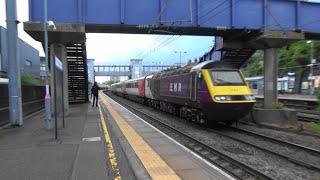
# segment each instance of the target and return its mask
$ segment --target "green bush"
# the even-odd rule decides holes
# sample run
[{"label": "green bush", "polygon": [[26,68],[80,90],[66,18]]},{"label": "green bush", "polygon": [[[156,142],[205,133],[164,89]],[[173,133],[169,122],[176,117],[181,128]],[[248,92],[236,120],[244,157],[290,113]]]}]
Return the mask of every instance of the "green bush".
[{"label": "green bush", "polygon": [[306,130],[314,132],[320,132],[320,123],[311,122],[309,123],[305,126],[305,128]]},{"label": "green bush", "polygon": [[283,109],[284,108],[284,104],[280,102],[275,103],[273,104],[273,108],[278,109]]},{"label": "green bush", "polygon": [[37,86],[43,85],[43,84],[42,80],[31,75],[27,74],[23,74],[25,73],[21,74],[21,84],[24,85],[39,85]]}]

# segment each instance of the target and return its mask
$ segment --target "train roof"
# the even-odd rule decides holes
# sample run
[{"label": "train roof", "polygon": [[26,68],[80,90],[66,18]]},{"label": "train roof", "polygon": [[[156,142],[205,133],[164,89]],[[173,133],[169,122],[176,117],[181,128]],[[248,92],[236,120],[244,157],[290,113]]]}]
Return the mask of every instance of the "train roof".
[{"label": "train roof", "polygon": [[112,86],[121,85],[122,82],[118,82],[110,85],[112,88]]},{"label": "train roof", "polygon": [[191,72],[195,71],[199,71],[203,69],[219,68],[224,69],[236,69],[231,66],[233,65],[223,62],[219,61],[209,60],[210,61],[205,61],[198,64],[192,67]]},{"label": "train roof", "polygon": [[248,81],[255,80],[259,80],[263,79],[263,76],[258,76],[256,77],[248,77],[244,79]]},{"label": "train roof", "polygon": [[143,76],[141,77],[136,78],[132,79],[129,79],[124,81],[125,83],[130,82],[132,82],[138,80],[143,79],[147,76]]},{"label": "train roof", "polygon": [[205,67],[213,63],[215,61],[211,60],[208,60],[210,61],[205,61],[198,64],[191,68],[191,72],[195,71],[199,71]]}]

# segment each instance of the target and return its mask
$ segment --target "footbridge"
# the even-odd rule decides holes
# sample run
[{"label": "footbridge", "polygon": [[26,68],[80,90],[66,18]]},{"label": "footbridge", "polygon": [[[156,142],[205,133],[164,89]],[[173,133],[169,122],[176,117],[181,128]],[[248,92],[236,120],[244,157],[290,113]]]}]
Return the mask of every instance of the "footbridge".
[{"label": "footbridge", "polygon": [[[85,42],[85,33],[116,33],[149,34],[192,35],[219,36],[218,40],[215,44],[215,50],[221,52],[220,60],[229,62],[237,68],[244,64],[249,57],[258,49],[267,49],[280,47],[292,42],[303,39],[320,39],[320,4],[296,0],[175,0],[177,1],[165,0],[142,1],[140,0],[69,0],[67,1],[59,0],[49,1],[47,7],[48,12],[48,20],[54,22],[56,27],[55,29],[49,29],[49,43],[74,43]],[[40,41],[43,41],[43,36],[44,6],[43,1],[35,0],[29,0],[29,22],[24,22],[24,28],[31,36]]]},{"label": "footbridge", "polygon": [[[134,71],[132,65],[97,65],[95,66],[94,67],[94,75],[97,76],[125,76],[132,77],[136,76]],[[142,76],[165,70],[173,68],[175,68],[178,66],[170,65],[144,65],[140,67],[139,68],[139,72],[138,76]]]}]

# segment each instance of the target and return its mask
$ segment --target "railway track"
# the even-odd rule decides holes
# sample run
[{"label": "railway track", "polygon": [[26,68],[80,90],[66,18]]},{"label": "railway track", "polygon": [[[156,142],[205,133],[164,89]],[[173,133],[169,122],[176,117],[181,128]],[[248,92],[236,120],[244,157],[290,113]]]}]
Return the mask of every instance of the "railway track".
[{"label": "railway track", "polygon": [[309,113],[304,111],[299,111],[298,109],[298,115],[297,113],[298,119],[299,121],[310,122],[315,122],[320,123],[320,115],[317,113],[311,113],[313,112]]},{"label": "railway track", "polygon": [[206,160],[213,164],[214,164],[224,170],[237,179],[258,179],[269,180],[274,179],[266,174],[245,164],[227,155],[216,149],[205,144],[185,133],[172,127],[169,125],[163,122],[159,119],[152,116],[136,108],[131,105],[120,100],[111,95],[106,94],[110,97],[115,100],[135,114],[142,118],[149,123],[156,127],[160,130],[176,140],[177,141],[190,149]]},{"label": "railway track", "polygon": [[[280,140],[269,136],[246,130],[237,128],[229,127],[227,129],[223,129],[223,131],[219,130],[210,129],[209,131],[213,132],[220,135],[231,139],[256,148],[266,152],[280,157],[286,159],[291,162],[298,165],[305,167],[309,169],[315,170],[320,172],[320,168],[319,164],[315,163],[320,161],[320,150],[315,149],[297,144],[285,141]],[[283,149],[288,149],[286,150],[302,153],[302,151],[305,156],[310,156],[314,159],[318,159],[318,161],[314,162],[313,163],[309,161],[309,162],[304,161],[296,157],[296,154],[284,153],[278,150],[280,148],[271,149],[267,147],[265,147],[260,144],[254,142],[260,142],[267,142],[276,144],[276,146],[278,146]],[[257,141],[252,141],[244,140],[244,135],[258,139]],[[232,132],[236,132],[233,135]],[[232,131],[230,134],[230,130]]]},{"label": "railway track", "polygon": [[[295,109],[299,110],[303,110],[316,111],[318,104],[317,100],[313,99],[297,99],[291,98],[279,97],[278,100],[279,102],[283,103],[286,107]],[[256,97],[257,103],[257,104],[261,105],[263,102],[263,97],[258,96]]]}]

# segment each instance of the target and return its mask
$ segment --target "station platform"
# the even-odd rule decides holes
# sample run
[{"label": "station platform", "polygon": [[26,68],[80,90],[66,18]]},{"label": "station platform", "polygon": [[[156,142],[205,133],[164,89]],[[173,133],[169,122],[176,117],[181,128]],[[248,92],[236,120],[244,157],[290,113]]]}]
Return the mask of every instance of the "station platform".
[{"label": "station platform", "polygon": [[[100,106],[106,120],[110,136],[113,141],[112,144],[116,145],[115,149],[117,158],[119,160],[118,165],[121,173],[123,163],[127,161],[137,179],[188,179],[192,180],[196,179],[207,180],[217,179],[221,180],[228,179],[233,179],[232,177],[218,168],[195,154],[171,138],[167,136],[110,98],[104,94],[100,92]],[[130,177],[123,177],[123,179],[127,179]],[[124,152],[122,154],[118,152]]]},{"label": "station platform", "polygon": [[74,105],[71,105],[69,115],[65,118],[66,128],[60,127],[62,122],[59,120],[58,137],[56,141],[54,137],[54,130],[46,130],[44,121],[45,115],[43,110],[31,115],[24,120],[24,125],[17,128],[0,128],[0,179],[21,180],[57,180],[74,180],[137,179],[163,179],[167,180],[172,179],[202,179],[200,180],[212,179],[225,180],[234,178],[195,154],[171,138],[167,136],[132,113],[102,93],[100,93],[99,107],[92,107],[90,103]]},{"label": "station platform", "polygon": [[[93,107],[88,103],[85,104],[71,105],[69,114],[65,119],[65,128],[58,128],[58,139],[55,140],[53,130],[46,130],[44,121],[45,115],[43,110],[24,119],[24,125],[17,128],[5,128],[0,129],[0,179],[7,180],[70,180],[99,180],[112,179],[113,176],[107,163],[106,148],[103,138],[103,133],[101,129],[99,114],[99,108]],[[61,125],[61,121],[57,122]]]}]

